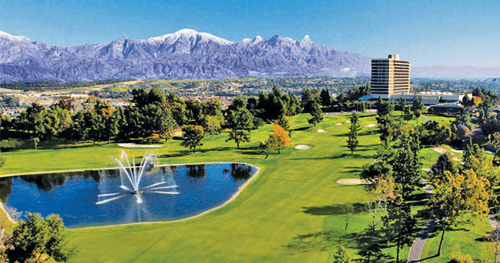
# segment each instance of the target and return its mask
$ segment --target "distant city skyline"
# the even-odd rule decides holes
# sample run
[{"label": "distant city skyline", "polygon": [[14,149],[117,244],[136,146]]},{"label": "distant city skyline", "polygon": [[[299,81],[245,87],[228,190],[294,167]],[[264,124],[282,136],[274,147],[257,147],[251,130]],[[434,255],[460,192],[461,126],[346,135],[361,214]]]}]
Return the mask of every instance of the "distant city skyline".
[{"label": "distant city skyline", "polygon": [[270,1],[257,0],[233,1],[205,1],[195,0],[171,1],[149,0],[109,1],[89,0],[85,1],[67,0],[0,0],[0,31],[16,36],[25,36],[35,41],[41,41],[51,45],[68,46],[96,43],[103,44],[122,37],[129,37],[133,39],[145,39],[175,32],[181,29],[188,28],[201,32],[206,32],[237,43],[245,38],[253,38],[259,35],[267,39],[277,34],[300,41],[307,34],[314,43],[349,51],[375,58],[383,58],[392,53],[399,54],[402,60],[410,61],[416,67],[439,65],[467,65],[479,67],[500,67],[500,53],[498,47],[500,40],[500,16],[496,13],[500,6],[500,1],[403,1],[323,0],[310,2],[301,0],[286,1],[282,0]]}]

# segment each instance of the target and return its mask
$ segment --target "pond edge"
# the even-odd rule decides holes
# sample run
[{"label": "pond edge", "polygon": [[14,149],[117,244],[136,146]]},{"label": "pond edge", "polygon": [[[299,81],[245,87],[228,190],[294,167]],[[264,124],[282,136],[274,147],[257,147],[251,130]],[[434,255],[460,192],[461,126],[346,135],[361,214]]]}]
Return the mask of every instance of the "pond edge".
[{"label": "pond edge", "polygon": [[[241,162],[203,162],[201,163],[192,163],[170,164],[166,164],[156,165],[159,167],[189,165],[212,164],[222,164],[226,163],[235,164],[242,164],[251,166],[255,168],[256,170],[252,177],[239,187],[237,192],[232,195],[230,199],[226,200],[223,204],[205,211],[199,214],[189,217],[177,220],[158,221],[150,222],[142,222],[119,224],[114,225],[98,226],[92,226],[67,229],[70,230],[88,229],[99,228],[104,228],[126,226],[145,224],[172,223],[185,221],[193,219],[204,215],[221,208],[228,204],[237,198],[242,191],[260,174],[261,168],[258,166],[253,164]],[[9,177],[31,175],[38,175],[54,173],[80,172],[89,171],[108,170],[119,169],[121,168],[119,167],[113,168],[89,169],[63,170],[65,171],[49,171],[30,173],[10,174],[4,175],[0,175],[0,178],[5,177]],[[17,221],[13,220],[10,215],[6,210],[3,203],[4,202],[0,202],[0,207],[3,212],[7,217],[13,224],[17,224]]]}]

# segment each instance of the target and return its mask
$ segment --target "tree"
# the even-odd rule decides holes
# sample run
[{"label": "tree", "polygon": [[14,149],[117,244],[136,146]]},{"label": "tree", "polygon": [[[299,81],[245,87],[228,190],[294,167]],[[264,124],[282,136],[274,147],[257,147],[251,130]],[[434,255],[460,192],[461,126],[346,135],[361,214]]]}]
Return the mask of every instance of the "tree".
[{"label": "tree", "polygon": [[321,100],[321,105],[326,108],[330,107],[331,101],[330,93],[329,93],[328,89],[324,88],[326,89],[321,90],[320,96]]},{"label": "tree", "polygon": [[186,114],[186,104],[184,100],[173,93],[170,93],[167,98],[167,101],[170,107],[173,117],[177,124],[181,126],[186,124],[188,120]]},{"label": "tree", "polygon": [[437,160],[432,166],[430,172],[430,177],[432,181],[434,176],[439,176],[443,175],[445,171],[448,171],[452,173],[450,174],[454,174],[457,172],[457,168],[455,164],[452,162],[450,154],[446,153],[440,155]]},{"label": "tree", "polygon": [[442,231],[440,243],[438,251],[438,255],[440,255],[446,230],[452,225],[454,225],[467,210],[467,221],[483,219],[489,211],[488,204],[490,197],[486,189],[489,185],[489,181],[484,178],[477,177],[473,170],[465,170],[462,175],[460,172],[455,175],[448,171],[439,176],[434,176],[433,181],[435,189],[431,204],[431,211],[439,222]]},{"label": "tree", "polygon": [[369,165],[364,165],[363,168],[362,172],[360,174],[360,178],[366,182],[365,187],[366,189],[371,191],[377,187],[377,184],[381,178],[384,178],[391,174],[391,166],[383,162],[379,161]]},{"label": "tree", "polygon": [[210,135],[211,136],[216,135],[214,134],[219,134],[221,130],[221,123],[220,119],[216,116],[208,116],[207,119],[207,126],[206,128]]},{"label": "tree", "polygon": [[400,193],[402,194],[403,200],[405,200],[409,193],[416,189],[419,183],[420,179],[421,164],[419,154],[420,149],[418,133],[412,126],[404,126],[400,131],[400,135],[396,147],[397,149],[392,162],[392,170],[395,183],[398,184]]},{"label": "tree", "polygon": [[73,249],[68,249],[64,224],[58,215],[54,215],[50,216],[45,219],[38,214],[28,213],[28,221],[22,221],[14,227],[12,239],[12,243],[13,249],[8,251],[8,257],[12,262],[16,261],[23,262],[30,259],[35,259],[37,262],[44,253],[57,261],[66,261],[73,253]]},{"label": "tree", "polygon": [[181,144],[181,146],[188,147],[194,151],[192,152],[196,152],[196,148],[203,145],[201,142],[205,135],[203,127],[202,127],[198,125],[187,125],[183,127],[184,135],[184,140]]},{"label": "tree", "polygon": [[125,108],[124,112],[119,114],[118,122],[120,127],[121,137],[130,138],[146,138],[151,136],[155,136],[160,138],[167,139],[172,136],[176,123],[176,119],[169,106],[175,105],[178,116],[180,122],[187,123],[187,118],[185,114],[186,108],[183,100],[170,93],[168,101],[162,92],[153,88],[148,93],[141,89],[133,92],[133,101],[135,105]]},{"label": "tree", "polygon": [[413,114],[416,118],[418,122],[418,118],[421,116],[423,109],[424,111],[425,106],[422,101],[422,99],[415,94],[412,106],[412,108]]},{"label": "tree", "polygon": [[392,131],[392,127],[394,124],[393,118],[391,114],[394,108],[393,104],[389,102],[384,101],[381,99],[379,99],[377,105],[377,115],[376,119],[378,124],[378,131],[380,134],[380,138],[383,143],[388,144],[390,135],[391,135]]},{"label": "tree", "polygon": [[225,142],[234,140],[237,145],[238,150],[241,142],[250,142],[250,130],[253,126],[253,115],[245,107],[244,100],[238,97],[236,97],[231,104],[227,113],[226,120],[226,124],[230,129],[229,133],[229,137]]},{"label": "tree", "polygon": [[57,261],[62,261],[66,262],[74,252],[74,248],[68,248],[66,242],[66,235],[65,233],[66,229],[61,218],[57,215],[51,215],[44,219],[47,223],[47,226],[50,234],[49,234],[45,248],[45,253],[51,256]]},{"label": "tree", "polygon": [[287,118],[285,115],[283,115],[278,119],[277,124],[283,128],[284,130],[288,132],[290,130],[290,126]]},{"label": "tree", "polygon": [[360,254],[366,258],[368,263],[373,256],[378,260],[382,257],[382,250],[381,250],[383,243],[382,244],[383,237],[381,233],[377,229],[377,225],[382,221],[376,218],[380,212],[385,211],[387,206],[388,201],[394,198],[394,185],[393,181],[389,178],[379,178],[378,183],[377,181],[375,188],[371,192],[371,199],[368,203],[368,210],[372,218],[372,220],[368,228],[366,229],[366,233],[364,237],[365,243],[360,246]]},{"label": "tree", "polygon": [[411,106],[405,104],[403,110],[403,116],[404,120],[408,122],[409,121],[413,119],[413,113],[411,111]]},{"label": "tree", "polygon": [[24,111],[20,114],[16,120],[15,128],[19,130],[24,131],[27,137],[32,139],[35,150],[36,148],[37,150],[38,144],[43,137],[46,133],[45,129],[48,125],[44,125],[44,120],[46,113],[46,109],[38,103],[34,102]]},{"label": "tree", "polygon": [[277,124],[273,124],[274,131],[269,137],[265,144],[267,148],[269,155],[269,151],[276,150],[277,150],[279,155],[282,148],[294,146],[287,132],[279,125]]},{"label": "tree", "polygon": [[353,113],[350,119],[351,123],[351,124],[349,128],[347,143],[348,147],[351,151],[352,156],[354,151],[358,147],[359,143],[357,136],[358,131],[362,130],[359,123],[359,119],[356,113]]},{"label": "tree", "polygon": [[419,126],[420,134],[421,141],[422,145],[435,145],[442,144],[449,140],[451,136],[451,130],[448,124],[440,124],[433,120],[431,121],[427,121],[423,123]]},{"label": "tree", "polygon": [[313,103],[311,107],[310,115],[311,114],[312,115],[312,119],[308,119],[309,124],[313,124],[313,126],[316,126],[316,124],[321,122],[323,119],[323,112],[322,112],[318,103]]},{"label": "tree", "polygon": [[416,225],[416,221],[413,217],[411,213],[411,209],[410,205],[403,200],[400,195],[398,196],[389,202],[387,208],[387,215],[383,217],[384,226],[391,239],[396,242],[397,253],[396,254],[396,262],[400,263],[399,262],[399,257],[400,251],[403,247],[412,245],[413,239],[412,233]]},{"label": "tree", "polygon": [[302,98],[301,96],[303,106],[304,108],[304,112],[310,112],[313,110],[312,107],[315,104],[319,104],[321,101],[320,93],[319,89],[312,88],[314,89],[305,88],[302,93]]}]

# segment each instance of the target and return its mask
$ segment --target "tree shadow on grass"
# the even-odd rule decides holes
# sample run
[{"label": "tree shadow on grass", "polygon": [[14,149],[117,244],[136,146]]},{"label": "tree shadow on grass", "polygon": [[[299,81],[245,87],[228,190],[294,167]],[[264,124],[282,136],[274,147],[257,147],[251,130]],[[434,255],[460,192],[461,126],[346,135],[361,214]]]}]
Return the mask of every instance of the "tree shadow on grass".
[{"label": "tree shadow on grass", "polygon": [[354,214],[356,214],[367,211],[367,205],[362,203],[350,203],[346,204],[336,204],[327,206],[311,207],[303,207],[304,210],[303,213],[319,216],[330,215],[341,215],[349,213]]},{"label": "tree shadow on grass", "polygon": [[341,236],[339,232],[331,230],[333,231],[325,231],[308,234],[302,235],[298,235],[292,239],[290,243],[283,246],[286,248],[294,252],[300,253],[304,253],[312,251],[327,251],[331,246],[331,241],[338,238]]},{"label": "tree shadow on grass", "polygon": [[387,242],[384,232],[380,231],[371,232],[367,229],[359,233],[347,233],[341,230],[334,230],[324,231],[295,236],[290,243],[284,246],[286,248],[296,253],[304,253],[312,251],[326,251],[332,248],[336,244],[341,244],[345,247],[357,250],[359,255],[366,258],[367,251],[372,250],[371,259],[374,262],[386,262],[394,258],[392,256],[382,253],[380,249],[384,249],[390,247]]},{"label": "tree shadow on grass", "polygon": [[378,148],[382,145],[381,144],[375,143],[373,144],[361,144],[357,147],[360,148]]},{"label": "tree shadow on grass", "polygon": [[159,155],[156,157],[161,158],[167,158],[178,157],[182,157],[188,155],[192,153],[192,151],[180,151],[176,153],[168,154]]},{"label": "tree shadow on grass", "polygon": [[331,156],[332,159],[338,159],[348,157],[357,158],[368,159],[372,159],[376,158],[376,155],[361,155],[356,153],[352,154],[348,153],[344,153],[340,154],[339,153]]},{"label": "tree shadow on grass", "polygon": [[360,169],[349,169],[351,170],[343,171],[340,173],[348,174],[353,173],[358,174],[362,172],[364,170]]},{"label": "tree shadow on grass", "polygon": [[[246,155],[260,155],[265,156],[266,154],[262,151],[244,151],[246,152],[241,152],[241,154]],[[273,155],[275,155],[275,154],[270,154],[270,156]],[[276,155],[278,155],[280,154],[278,154],[276,152]]]},{"label": "tree shadow on grass", "polygon": [[197,149],[197,152],[201,152],[203,153],[215,151],[228,151],[234,148],[230,147],[216,147],[214,148],[207,149],[203,148]]},{"label": "tree shadow on grass", "polygon": [[294,128],[296,129],[291,129],[291,131],[301,131],[306,130],[313,127],[314,126],[305,126],[307,127]]},{"label": "tree shadow on grass", "polygon": [[339,159],[347,157],[355,158],[368,159],[372,159],[376,158],[372,155],[364,155],[356,154],[352,155],[349,153],[344,153],[342,154],[335,154],[332,156],[319,157],[303,158],[293,158],[290,160],[332,160]]},{"label": "tree shadow on grass", "polygon": [[358,136],[364,136],[373,135],[377,134],[377,131],[376,130],[372,130],[370,131],[366,131],[358,133]]},{"label": "tree shadow on grass", "polygon": [[[409,261],[409,263],[415,263],[420,262],[434,258],[439,257],[438,253],[437,255],[436,253],[435,255],[427,257],[428,258],[422,258],[418,261]],[[450,260],[452,261],[448,261],[452,263],[457,261],[454,260]]]},{"label": "tree shadow on grass", "polygon": [[361,115],[358,117],[359,119],[368,118],[374,117],[378,115],[375,113],[372,114],[362,115]]},{"label": "tree shadow on grass", "polygon": [[240,154],[247,155],[261,155],[265,156],[266,155],[263,150],[263,149],[257,146],[254,146],[250,147],[244,147],[246,148],[240,147],[240,149],[236,149]]}]

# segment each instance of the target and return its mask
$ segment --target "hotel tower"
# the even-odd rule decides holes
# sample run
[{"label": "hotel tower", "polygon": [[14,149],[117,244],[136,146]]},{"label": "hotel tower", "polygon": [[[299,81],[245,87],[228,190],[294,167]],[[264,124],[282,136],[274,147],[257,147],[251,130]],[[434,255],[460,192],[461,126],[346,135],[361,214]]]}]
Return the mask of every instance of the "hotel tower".
[{"label": "hotel tower", "polygon": [[395,54],[390,54],[387,59],[371,59],[371,94],[387,94],[389,97],[394,94],[406,93],[410,93],[410,63],[407,61],[403,61],[399,60],[399,55]]}]

